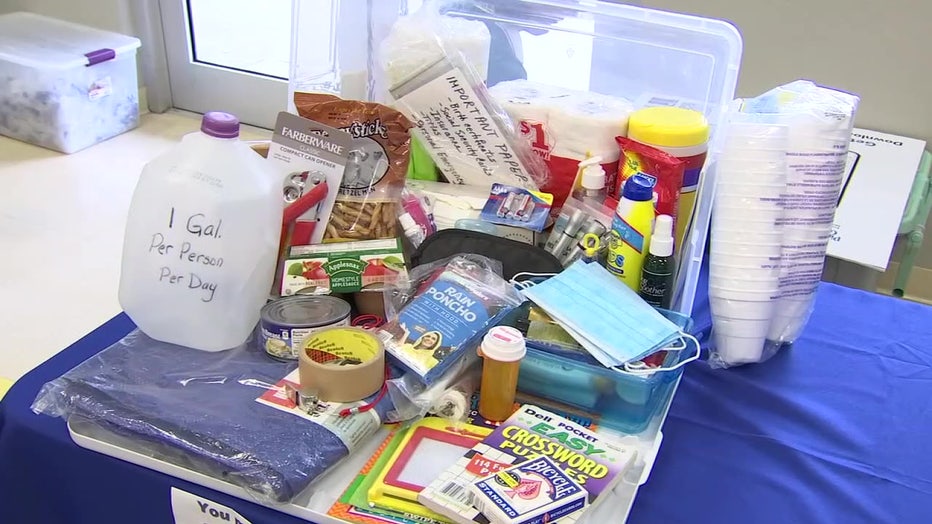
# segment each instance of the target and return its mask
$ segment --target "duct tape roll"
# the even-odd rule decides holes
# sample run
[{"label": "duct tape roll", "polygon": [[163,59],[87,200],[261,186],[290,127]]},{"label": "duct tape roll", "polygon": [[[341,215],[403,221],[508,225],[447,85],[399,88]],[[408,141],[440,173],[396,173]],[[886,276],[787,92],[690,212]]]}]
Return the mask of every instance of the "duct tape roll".
[{"label": "duct tape roll", "polygon": [[361,400],[376,393],[382,386],[384,380],[385,356],[384,347],[381,341],[371,333],[357,327],[337,327],[320,330],[305,339],[304,347],[299,356],[299,379],[302,393],[323,401],[338,402],[353,402]]}]

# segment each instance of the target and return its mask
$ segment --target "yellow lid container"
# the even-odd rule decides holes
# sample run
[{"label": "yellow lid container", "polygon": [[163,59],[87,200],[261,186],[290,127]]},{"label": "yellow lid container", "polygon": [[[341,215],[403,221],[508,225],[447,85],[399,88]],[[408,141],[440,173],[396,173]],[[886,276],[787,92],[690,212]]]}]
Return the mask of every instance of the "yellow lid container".
[{"label": "yellow lid container", "polygon": [[628,137],[644,144],[664,148],[673,148],[692,147],[705,144],[709,138],[709,124],[703,113],[693,110],[675,107],[648,107],[632,113],[629,120]]}]

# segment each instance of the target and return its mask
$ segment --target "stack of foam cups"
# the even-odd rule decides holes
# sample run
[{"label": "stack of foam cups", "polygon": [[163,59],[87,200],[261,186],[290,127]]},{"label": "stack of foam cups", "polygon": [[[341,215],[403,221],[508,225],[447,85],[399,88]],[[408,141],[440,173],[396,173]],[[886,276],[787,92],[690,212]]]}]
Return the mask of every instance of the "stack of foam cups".
[{"label": "stack of foam cups", "polygon": [[720,358],[729,365],[760,361],[778,306],[784,237],[784,211],[783,198],[787,182],[788,127],[784,125],[741,122],[728,125],[715,169],[717,181],[712,217],[709,294],[714,323],[714,339]]},{"label": "stack of foam cups", "polygon": [[784,195],[785,210],[780,285],[780,293],[774,318],[769,330],[768,339],[773,346],[795,341],[808,320],[822,272],[829,240],[832,233],[834,214],[842,183],[850,136],[850,118],[826,119],[805,114],[792,120],[788,140],[787,171],[787,185]]}]

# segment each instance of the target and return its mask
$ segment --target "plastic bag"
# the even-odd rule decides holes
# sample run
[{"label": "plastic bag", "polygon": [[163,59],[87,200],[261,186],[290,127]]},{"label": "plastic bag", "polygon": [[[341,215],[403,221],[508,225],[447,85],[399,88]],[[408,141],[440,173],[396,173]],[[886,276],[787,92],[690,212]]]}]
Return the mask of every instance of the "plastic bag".
[{"label": "plastic bag", "polygon": [[386,311],[389,321],[379,329],[378,333],[394,361],[417,376],[424,384],[431,385],[470,350],[475,348],[486,330],[495,325],[524,300],[518,291],[500,276],[501,268],[492,261],[477,255],[457,255],[434,264],[426,264],[412,269],[407,282],[401,281],[386,296]]},{"label": "plastic bag", "polygon": [[[547,166],[532,150],[530,144],[518,134],[510,117],[486,90],[483,77],[477,70],[476,53],[462,53],[463,45],[444,37],[444,32],[451,24],[437,12],[436,4],[428,4],[412,16],[400,19],[381,46],[380,64],[392,79],[389,89],[395,106],[417,126],[411,131],[428,152],[446,179],[451,183],[488,186],[495,182],[536,190],[548,180]],[[405,27],[417,27],[417,32],[408,32]],[[464,24],[473,22],[459,20]]]},{"label": "plastic bag", "polygon": [[[409,372],[401,377],[388,381],[388,391],[395,409],[391,417],[401,421],[407,421],[421,418],[429,413],[453,420],[463,421],[468,413],[469,398],[478,385],[478,378],[481,367],[478,362],[478,356],[474,353],[468,353],[450,368],[430,386],[424,384],[416,373]],[[471,380],[475,384],[465,397],[465,405],[460,401]]]},{"label": "plastic bag", "polygon": [[401,198],[401,205],[398,209],[398,220],[406,237],[412,246],[416,249],[427,237],[436,232],[436,225],[424,199],[420,198],[406,188],[402,191]]},{"label": "plastic bag", "polygon": [[[270,359],[254,342],[225,352],[209,353],[156,341],[136,330],[119,341],[43,387],[31,408],[38,413],[65,418],[80,417],[138,443],[145,454],[245,488],[261,502],[288,502],[372,435],[394,409],[389,398],[383,399],[370,411],[338,419],[326,415],[349,404],[320,403],[312,416],[299,416],[283,409],[288,397],[279,385],[297,365]],[[355,437],[331,428],[338,424],[358,431]]]},{"label": "plastic bag", "polygon": [[396,237],[397,208],[405,182],[409,159],[411,122],[399,112],[382,104],[341,99],[333,95],[304,93],[295,93],[294,99],[298,115],[349,132],[354,138],[353,145],[334,206],[323,238],[325,242],[392,238]]},{"label": "plastic bag", "polygon": [[608,198],[602,206],[595,206],[572,197],[566,200],[545,244],[545,249],[556,257],[565,268],[584,256],[585,250],[581,244],[585,235],[590,234],[596,235],[599,239],[596,261],[604,266],[607,255],[615,203],[614,199]]},{"label": "plastic bag", "polygon": [[425,67],[442,58],[445,53],[444,48],[453,48],[463,54],[476,72],[478,77],[483,81],[487,78],[491,41],[491,35],[485,23],[464,18],[440,15],[434,7],[425,7],[412,15],[399,18],[393,25],[380,47],[380,58],[387,85],[391,87],[398,85]]},{"label": "plastic bag", "polygon": [[798,338],[811,313],[834,224],[834,212],[842,186],[858,97],[802,80],[777,88],[757,98],[737,102],[730,115],[715,165],[717,182],[712,216],[709,293],[715,344],[709,363],[715,368],[765,361]]},{"label": "plastic bag", "polygon": [[607,175],[606,188],[614,187],[614,179],[618,169],[619,149],[615,142],[616,136],[626,136],[629,115],[635,108],[629,100],[587,91],[576,91],[522,79],[498,82],[488,90],[512,118],[523,137],[530,142],[533,151],[546,162],[550,178],[541,190],[554,196],[553,211],[558,212],[573,190],[579,162],[593,155],[602,158],[602,166]]}]

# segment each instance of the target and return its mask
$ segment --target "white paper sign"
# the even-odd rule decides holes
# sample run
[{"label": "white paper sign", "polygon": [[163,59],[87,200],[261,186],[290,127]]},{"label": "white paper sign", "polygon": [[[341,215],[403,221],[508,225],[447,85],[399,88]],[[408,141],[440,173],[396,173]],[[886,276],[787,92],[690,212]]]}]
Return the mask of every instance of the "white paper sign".
[{"label": "white paper sign", "polygon": [[886,269],[921,157],[926,145],[924,141],[855,128],[853,132],[844,181],[837,210],[834,216],[833,235],[828,246],[828,255],[881,270]]},{"label": "white paper sign", "polygon": [[172,510],[175,524],[252,524],[247,519],[228,507],[205,498],[187,492],[172,486],[171,495]]}]

